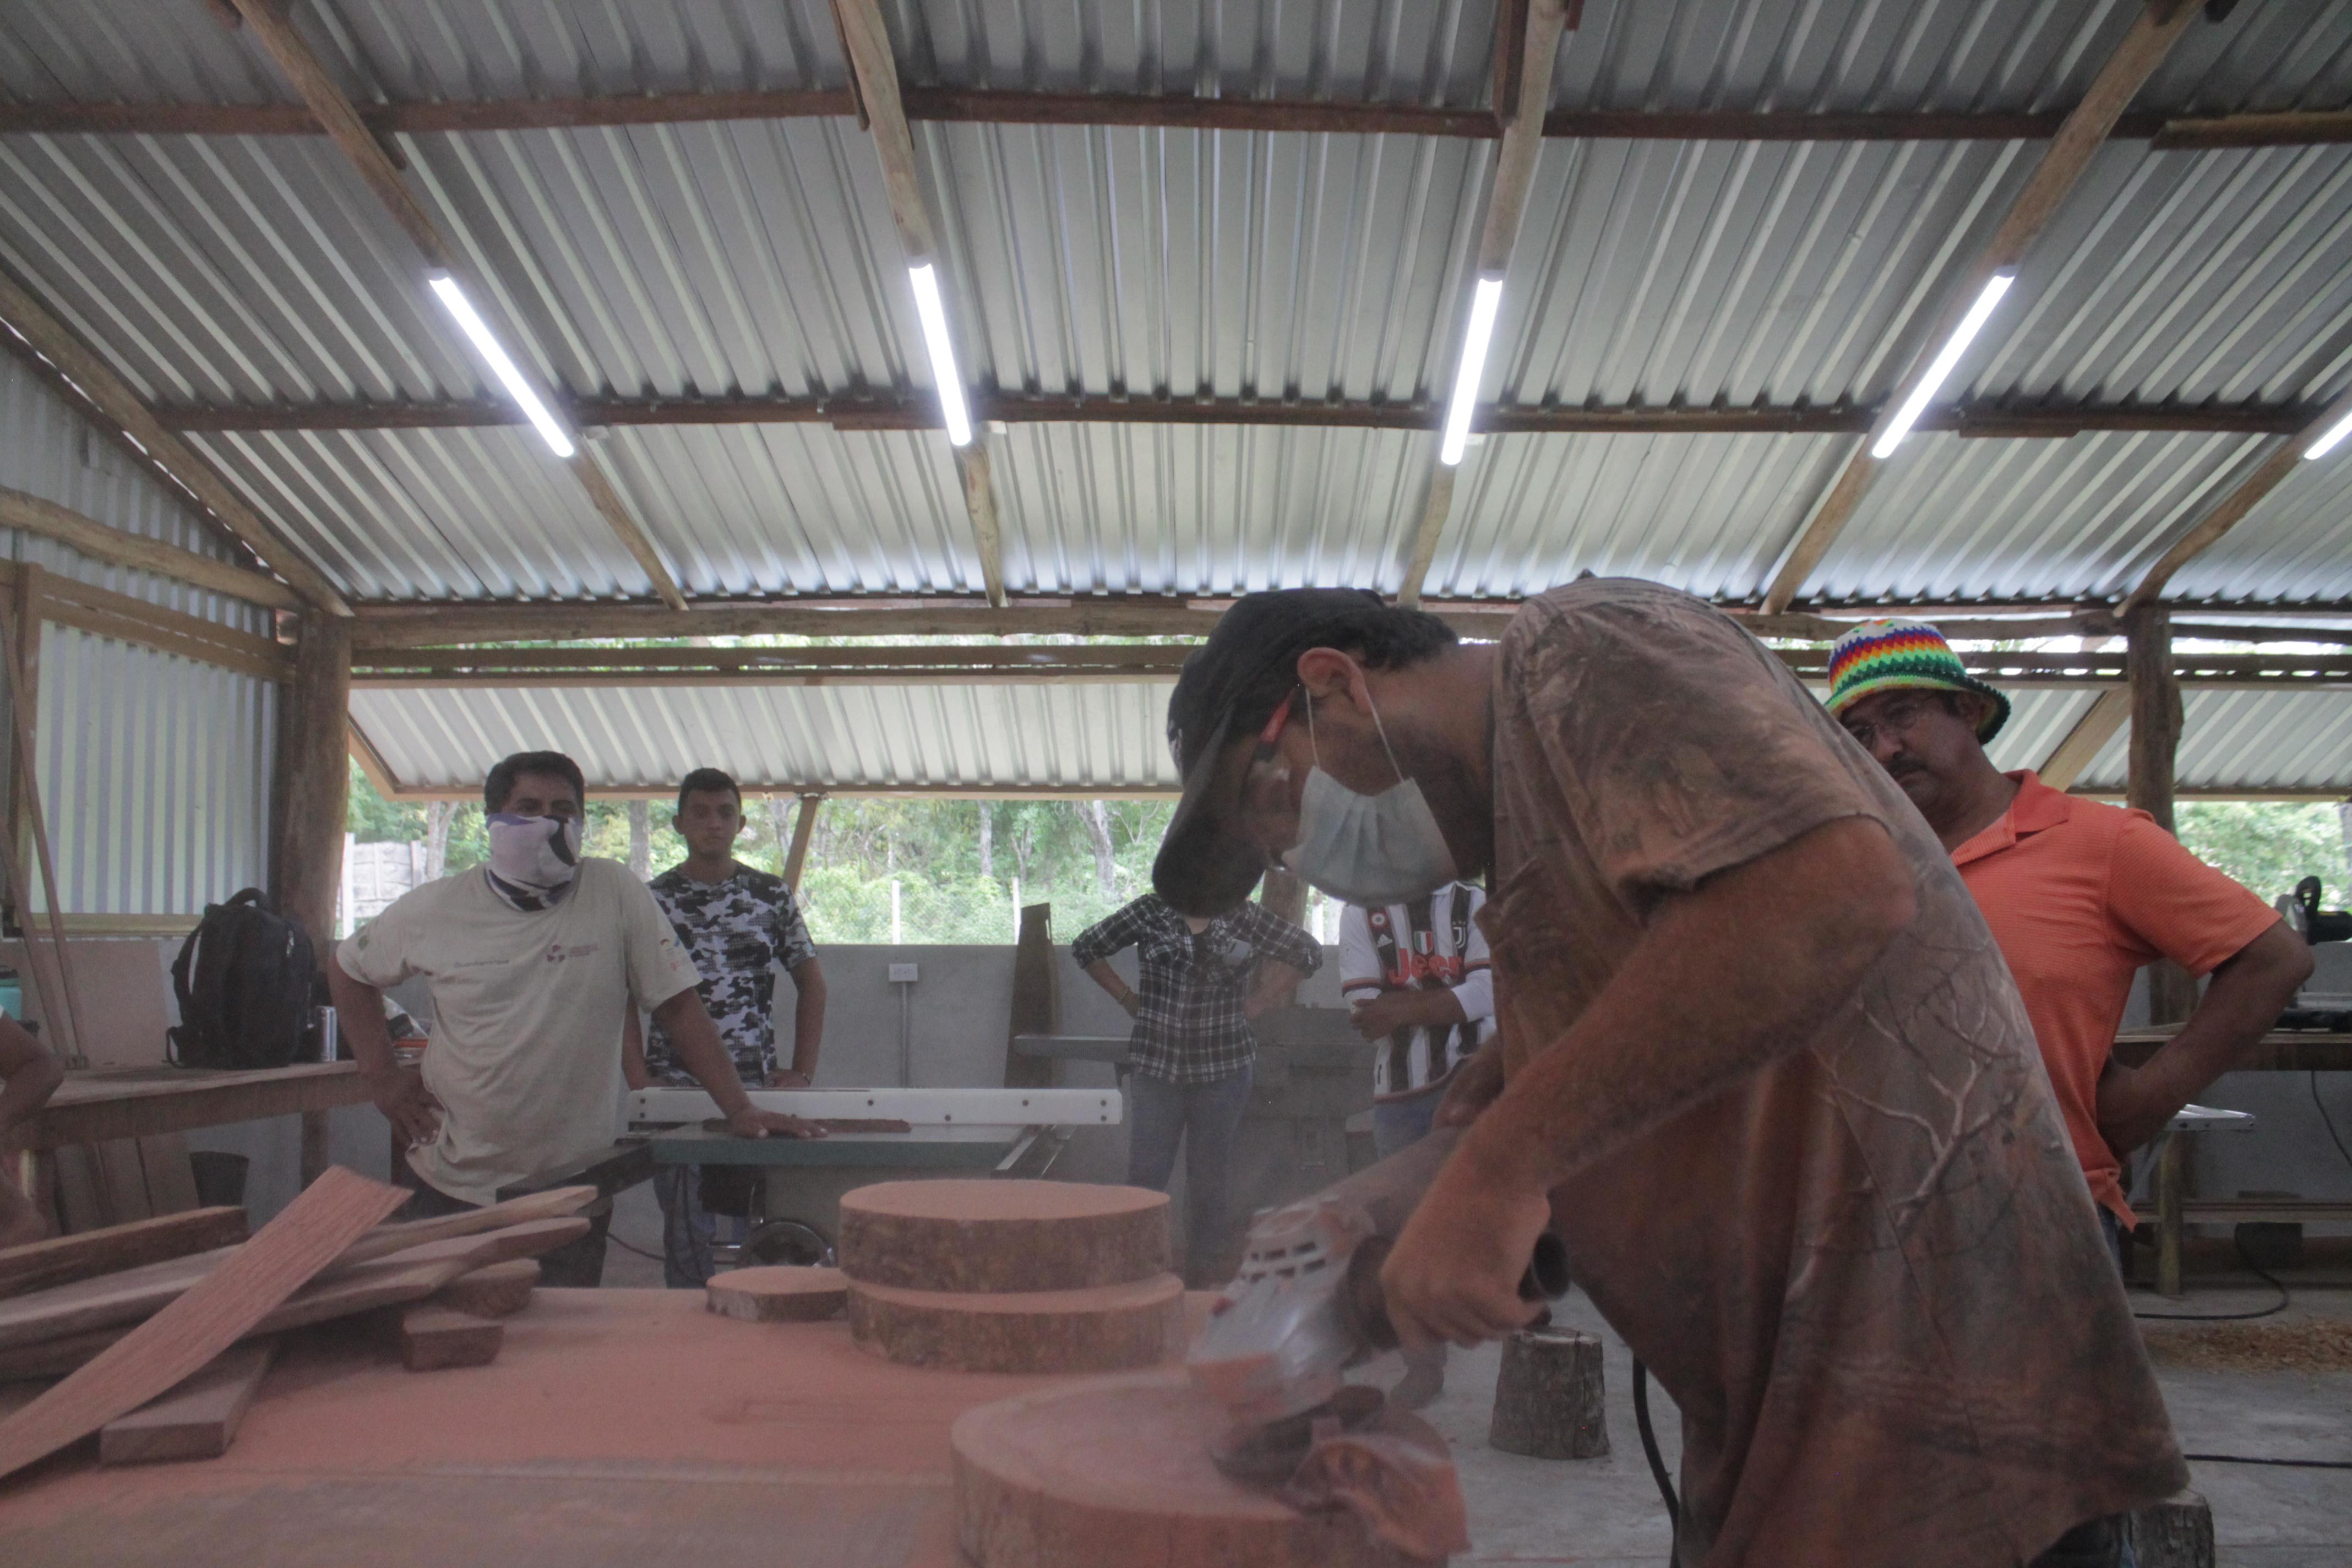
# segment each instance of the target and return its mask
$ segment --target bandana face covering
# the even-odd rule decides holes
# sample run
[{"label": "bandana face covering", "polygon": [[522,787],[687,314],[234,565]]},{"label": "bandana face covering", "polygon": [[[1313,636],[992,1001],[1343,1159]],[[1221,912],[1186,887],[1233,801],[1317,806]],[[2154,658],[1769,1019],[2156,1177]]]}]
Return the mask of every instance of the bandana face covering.
[{"label": "bandana face covering", "polygon": [[[1375,710],[1371,717],[1399,783],[1375,795],[1350,790],[1319,766],[1319,751],[1303,788],[1300,804],[1300,843],[1281,857],[1287,868],[1327,894],[1360,906],[1377,908],[1419,897],[1456,879],[1456,867],[1438,825],[1417,784],[1402,773]],[[1312,743],[1314,733],[1312,703],[1306,710]]]},{"label": "bandana face covering", "polygon": [[534,910],[548,907],[567,890],[576,873],[583,828],[581,821],[499,813],[488,815],[486,824],[489,850],[487,870],[494,891],[519,909]]}]

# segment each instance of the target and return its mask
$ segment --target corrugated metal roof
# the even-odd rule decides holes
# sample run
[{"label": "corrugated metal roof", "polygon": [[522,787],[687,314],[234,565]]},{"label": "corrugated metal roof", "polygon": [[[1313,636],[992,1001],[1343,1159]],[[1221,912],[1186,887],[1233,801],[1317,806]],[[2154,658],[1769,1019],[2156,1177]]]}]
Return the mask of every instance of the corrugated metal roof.
[{"label": "corrugated metal roof", "polygon": [[[2352,691],[2190,690],[2183,693],[2184,728],[2176,760],[2176,784],[2179,789],[2352,793]],[[2078,784],[2080,789],[2120,793],[2125,787],[2129,730],[2128,723],[2097,755]]]},{"label": "corrugated metal roof", "polygon": [[752,791],[810,787],[850,793],[955,789],[1126,792],[1178,788],[1165,738],[1166,683],[1088,683],[887,686],[361,689],[352,694],[352,715],[403,788],[470,793],[498,758],[519,750],[551,747],[580,763],[591,790],[667,789],[694,766],[718,766]]}]

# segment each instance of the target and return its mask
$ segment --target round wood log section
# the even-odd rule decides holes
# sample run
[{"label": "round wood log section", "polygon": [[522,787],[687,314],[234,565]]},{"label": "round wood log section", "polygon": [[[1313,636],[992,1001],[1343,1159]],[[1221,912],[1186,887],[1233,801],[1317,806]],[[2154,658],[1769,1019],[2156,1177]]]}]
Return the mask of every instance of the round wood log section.
[{"label": "round wood log section", "polygon": [[1207,1457],[1225,1418],[1175,1372],[1097,1381],[1020,1396],[966,1412],[950,1431],[961,1547],[976,1568],[1095,1568],[1131,1563],[1160,1568],[1403,1568],[1415,1560],[1378,1540],[1354,1513],[1342,1510],[1306,1513],[1264,1491],[1226,1478]]},{"label": "round wood log section", "polygon": [[1145,1280],[1084,1289],[1040,1292],[938,1292],[908,1290],[852,1280],[848,1288],[848,1316],[855,1341],[896,1363],[972,1371],[1032,1373],[1121,1371],[1157,1365],[1181,1351],[1185,1298],[1181,1279],[1171,1273]]},{"label": "round wood log section", "polygon": [[748,1321],[823,1321],[839,1315],[846,1300],[847,1283],[840,1270],[832,1268],[778,1266],[731,1270],[714,1275],[706,1285],[706,1305],[711,1312]]},{"label": "round wood log section", "polygon": [[1497,1383],[1489,1436],[1490,1446],[1502,1451],[1547,1459],[1589,1458],[1611,1452],[1604,1417],[1602,1347],[1598,1337],[1565,1327],[1518,1330],[1507,1340]]},{"label": "round wood log section", "polygon": [[885,1183],[855,1190],[841,1199],[838,1254],[842,1270],[856,1281],[906,1289],[966,1292],[1034,1292],[1116,1285],[1152,1279],[1171,1267],[1167,1195],[1140,1188],[1061,1182],[969,1179]]}]

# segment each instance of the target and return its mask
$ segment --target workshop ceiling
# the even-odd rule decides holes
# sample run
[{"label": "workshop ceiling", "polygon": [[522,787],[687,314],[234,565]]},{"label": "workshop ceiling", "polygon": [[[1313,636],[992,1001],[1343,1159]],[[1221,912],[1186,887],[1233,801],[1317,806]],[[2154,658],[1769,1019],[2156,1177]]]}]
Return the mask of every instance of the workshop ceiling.
[{"label": "workshop ceiling", "polygon": [[[1446,601],[1519,598],[1591,571],[1651,576],[1738,607],[1762,604],[1948,306],[2141,14],[2136,0],[1590,0],[1558,50],[1544,138],[1507,265],[1474,445],[1415,565],[1485,217],[1496,195],[1497,5],[1486,0],[882,1],[963,384],[989,418],[986,529],[943,430],[882,145],[856,114],[855,76],[826,0],[296,0],[294,29],[401,162],[407,188],[487,292],[486,312],[574,426],[687,601],[980,596],[1223,595],[1267,586],[1343,583]],[[431,298],[418,248],[333,141],[301,132],[302,100],[227,0],[17,0],[0,15],[0,264],[98,352],[352,602],[651,600],[665,587],[526,425]],[[1832,541],[1770,607],[2116,602],[2352,380],[2352,3],[2243,5],[2188,26],[2021,254],[2006,304]],[[745,751],[746,777],[844,787],[1164,788],[1151,684],[717,691],[698,721],[841,735],[823,755]],[[2296,468],[2160,586],[2179,605],[2352,617],[2352,448]],[[654,725],[649,689],[366,691],[353,708],[404,787],[438,787],[544,728]],[[2352,785],[2352,758],[2201,756],[2194,701],[2182,782]],[[655,784],[698,759],[615,738],[604,784]],[[2210,722],[2250,739],[2286,731],[2238,711],[2280,694],[2212,692]],[[1347,110],[1346,130],[1234,128],[1250,102],[1286,126]],[[904,754],[849,743],[873,723],[913,726]],[[1035,728],[1033,752],[995,751],[1003,725]],[[1504,36],[1524,26],[1527,0],[1500,0]]]}]

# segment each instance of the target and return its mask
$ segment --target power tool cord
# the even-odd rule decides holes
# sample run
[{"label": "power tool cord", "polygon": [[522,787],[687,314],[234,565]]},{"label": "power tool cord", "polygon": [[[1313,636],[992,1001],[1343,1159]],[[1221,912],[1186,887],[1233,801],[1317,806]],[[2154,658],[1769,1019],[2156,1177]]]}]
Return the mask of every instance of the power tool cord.
[{"label": "power tool cord", "polygon": [[1679,1502],[1657,1443],[1650,1413],[1646,1368],[1638,1357],[1633,1361],[1633,1397],[1640,1439],[1648,1465],[1664,1503],[1672,1528],[1678,1529]]}]

